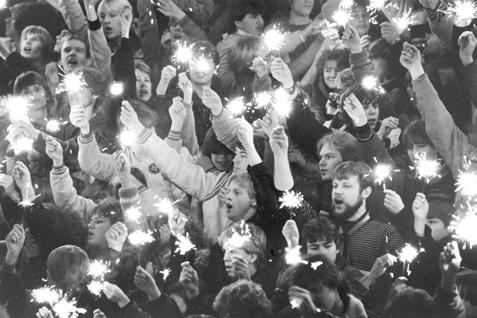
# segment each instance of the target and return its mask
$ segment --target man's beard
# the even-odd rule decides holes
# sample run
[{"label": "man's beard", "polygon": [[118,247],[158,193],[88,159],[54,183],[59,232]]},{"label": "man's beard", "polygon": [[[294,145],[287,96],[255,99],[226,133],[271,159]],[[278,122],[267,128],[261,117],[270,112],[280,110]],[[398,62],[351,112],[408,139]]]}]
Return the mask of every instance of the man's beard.
[{"label": "man's beard", "polygon": [[356,213],[363,203],[364,202],[357,200],[359,201],[355,204],[350,206],[344,203],[345,207],[344,211],[340,213],[336,213],[335,210],[335,204],[333,201],[332,206],[333,215],[338,221],[342,221],[340,222],[346,221],[350,218]]}]

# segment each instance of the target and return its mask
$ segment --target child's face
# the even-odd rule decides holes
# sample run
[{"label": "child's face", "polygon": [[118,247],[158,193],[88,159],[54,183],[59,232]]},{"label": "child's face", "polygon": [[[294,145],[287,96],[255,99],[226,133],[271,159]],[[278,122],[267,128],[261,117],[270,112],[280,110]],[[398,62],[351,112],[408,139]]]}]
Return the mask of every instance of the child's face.
[{"label": "child's face", "polygon": [[230,278],[234,278],[236,277],[235,266],[234,264],[236,259],[239,258],[243,259],[248,265],[249,263],[249,268],[250,268],[250,264],[253,264],[253,254],[251,254],[247,253],[244,249],[240,248],[236,248],[230,247],[225,246],[223,259],[225,267],[227,274]]},{"label": "child's face", "polygon": [[364,7],[360,6],[355,6],[352,11],[350,23],[358,32],[360,37],[361,37],[368,34],[369,28],[369,15],[367,11]]},{"label": "child's face", "polygon": [[146,73],[138,69],[135,70],[136,82],[136,92],[137,96],[141,101],[146,102],[151,98],[152,92],[151,88],[152,86],[149,74]]},{"label": "child's face", "polygon": [[318,240],[319,241],[311,242],[307,242],[307,256],[312,256],[319,255],[326,258],[330,263],[335,264],[338,252],[339,252],[336,245],[334,241]]},{"label": "child's face", "polygon": [[407,153],[411,163],[415,166],[419,158],[424,158],[427,160],[437,160],[438,158],[438,154],[436,150],[433,146],[426,144],[412,144],[407,149]]},{"label": "child's face", "polygon": [[336,80],[338,72],[337,65],[337,61],[335,60],[326,60],[325,63],[323,71],[323,78],[326,85],[331,89],[335,89],[337,88],[337,84]]},{"label": "child's face", "polygon": [[230,170],[233,166],[233,160],[234,156],[231,154],[218,154],[220,153],[214,154],[215,153],[211,154],[211,160],[216,169],[220,171],[226,171]]},{"label": "child's face", "polygon": [[105,236],[106,232],[110,229],[112,225],[109,219],[105,217],[101,216],[93,216],[92,220],[88,225],[88,232],[87,243],[89,247],[103,248],[107,247],[107,242]]},{"label": "child's face", "polygon": [[430,218],[432,219],[427,219],[427,224],[431,229],[431,235],[433,239],[437,242],[448,236],[450,234],[447,228],[442,220],[437,218]]},{"label": "child's face", "polygon": [[296,15],[307,17],[310,15],[314,5],[314,0],[292,0],[291,3],[291,11],[295,12]]},{"label": "child's face", "polygon": [[377,104],[373,103],[369,104],[363,104],[363,108],[365,112],[368,122],[373,132],[379,120],[379,108]]},{"label": "child's face", "polygon": [[87,60],[87,56],[86,45],[81,41],[74,39],[69,39],[71,40],[66,40],[63,44],[61,48],[61,65],[63,66],[65,73],[69,73],[79,67],[86,65]]},{"label": "child's face", "polygon": [[247,153],[243,150],[237,148],[233,160],[233,173],[236,174],[246,173],[247,172],[247,168],[249,164]]},{"label": "child's face", "polygon": [[36,85],[27,86],[22,90],[21,94],[27,98],[31,103],[28,109],[28,114],[29,118],[36,120],[41,119],[36,117],[44,115],[43,112],[46,112],[47,102],[47,97],[45,89],[40,85],[36,84]]},{"label": "child's face", "polygon": [[249,190],[246,184],[241,184],[243,183],[236,180],[231,183],[229,187],[229,191],[226,197],[226,208],[227,218],[233,222],[237,222],[243,220],[245,216],[250,210],[255,203],[255,199],[250,198],[249,194]]},{"label": "child's face", "polygon": [[246,14],[242,21],[236,21],[235,24],[236,25],[238,29],[253,35],[258,36],[263,32],[264,25],[264,21],[262,16],[259,14],[247,13],[249,14]]},{"label": "child's face", "polygon": [[20,52],[22,56],[26,59],[31,60],[37,60],[42,57],[43,43],[39,34],[27,33],[22,35],[20,42]]},{"label": "child's face", "polygon": [[108,40],[113,40],[119,38],[121,35],[121,19],[120,15],[123,9],[118,2],[112,2],[106,3],[102,2],[98,9],[98,13],[100,21],[103,27],[104,34]]}]

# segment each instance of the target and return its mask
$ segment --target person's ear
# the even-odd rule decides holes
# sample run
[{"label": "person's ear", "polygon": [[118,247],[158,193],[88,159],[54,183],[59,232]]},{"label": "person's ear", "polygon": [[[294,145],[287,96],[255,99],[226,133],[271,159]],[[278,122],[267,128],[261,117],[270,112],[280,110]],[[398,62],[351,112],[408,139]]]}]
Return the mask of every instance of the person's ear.
[{"label": "person's ear", "polygon": [[258,255],[256,254],[249,254],[249,263],[253,264],[257,262],[256,261],[258,260]]},{"label": "person's ear", "polygon": [[256,210],[257,206],[257,202],[255,198],[251,199],[251,207],[255,208]]},{"label": "person's ear", "polygon": [[372,192],[372,188],[369,186],[365,188],[362,192],[362,197],[363,199],[367,199],[371,194]]},{"label": "person's ear", "polygon": [[236,20],[235,22],[234,20],[234,24],[237,29],[239,29],[241,25],[241,21]]}]

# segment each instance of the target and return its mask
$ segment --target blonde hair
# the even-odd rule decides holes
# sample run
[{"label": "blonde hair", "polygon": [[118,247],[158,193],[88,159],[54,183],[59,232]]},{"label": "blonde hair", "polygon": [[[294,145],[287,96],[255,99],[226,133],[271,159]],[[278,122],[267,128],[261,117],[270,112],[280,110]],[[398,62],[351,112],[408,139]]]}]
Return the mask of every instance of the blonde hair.
[{"label": "blonde hair", "polygon": [[86,283],[89,264],[89,258],[85,251],[78,247],[73,245],[64,245],[53,250],[49,255],[47,261],[47,269],[49,278],[55,285],[57,287],[65,292],[70,291],[80,291]]},{"label": "blonde hair", "polygon": [[34,35],[38,35],[40,38],[43,45],[42,48],[42,54],[44,58],[49,58],[50,56],[53,52],[53,48],[54,44],[53,39],[50,33],[44,28],[42,26],[30,25],[25,28],[22,32],[21,37],[22,38],[28,34]]}]

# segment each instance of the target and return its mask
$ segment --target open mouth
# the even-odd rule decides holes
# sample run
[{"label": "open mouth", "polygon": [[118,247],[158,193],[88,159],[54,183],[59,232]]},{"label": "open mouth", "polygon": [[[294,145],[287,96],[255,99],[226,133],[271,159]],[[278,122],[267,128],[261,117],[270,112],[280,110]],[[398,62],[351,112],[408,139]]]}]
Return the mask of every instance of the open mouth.
[{"label": "open mouth", "polygon": [[78,62],[76,58],[72,57],[74,58],[69,58],[67,61],[68,65],[73,66],[78,66]]},{"label": "open mouth", "polygon": [[31,53],[31,48],[24,48],[23,51],[24,53],[29,54]]},{"label": "open mouth", "polygon": [[104,31],[107,33],[111,33],[113,29],[111,27],[107,26],[105,28],[104,26]]},{"label": "open mouth", "polygon": [[336,198],[332,201],[334,201],[335,205],[341,205],[345,202],[341,199],[338,199]]},{"label": "open mouth", "polygon": [[230,211],[233,207],[234,206],[230,203],[226,203],[226,207],[227,211]]},{"label": "open mouth", "polygon": [[147,95],[149,93],[148,90],[144,89],[140,89],[139,93],[142,97],[142,95]]}]

